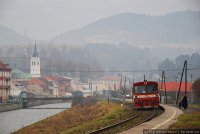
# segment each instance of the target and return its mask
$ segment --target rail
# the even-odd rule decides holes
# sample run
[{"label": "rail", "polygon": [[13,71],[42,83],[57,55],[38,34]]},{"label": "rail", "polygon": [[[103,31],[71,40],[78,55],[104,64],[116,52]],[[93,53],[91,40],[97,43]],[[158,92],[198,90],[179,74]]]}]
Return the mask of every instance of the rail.
[{"label": "rail", "polygon": [[[114,128],[115,128],[125,125],[125,124],[134,120],[137,118],[141,118],[139,117],[142,116],[144,112],[143,110],[140,110],[137,114],[132,117],[129,118],[118,123],[102,128],[101,129],[90,132],[88,133],[91,134],[97,134],[101,133],[100,134],[110,130]],[[118,131],[117,132],[117,133],[127,130],[131,128],[139,125],[152,119],[156,114],[156,110],[155,108],[151,114],[147,114],[145,117],[145,118],[138,122],[137,121],[125,129]],[[151,111],[147,111],[148,113]]]}]

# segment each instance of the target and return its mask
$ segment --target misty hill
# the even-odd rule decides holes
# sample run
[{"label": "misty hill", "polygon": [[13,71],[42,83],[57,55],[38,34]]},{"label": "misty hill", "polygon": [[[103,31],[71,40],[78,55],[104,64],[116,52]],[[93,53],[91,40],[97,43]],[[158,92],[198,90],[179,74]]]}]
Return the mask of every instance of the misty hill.
[{"label": "misty hill", "polygon": [[11,44],[9,45],[17,44],[21,44],[33,42],[34,41],[30,38],[26,36],[24,36],[20,34],[15,31],[4,26],[0,25],[0,45],[7,45]]},{"label": "misty hill", "polygon": [[104,42],[113,43],[118,43],[123,42],[133,44],[153,44],[176,43],[181,43],[198,42],[200,39],[200,11],[185,11],[181,12],[177,12],[168,14],[161,16],[148,16],[140,14],[128,13],[121,14],[113,16],[97,21],[86,26],[81,29],[76,30],[64,33],[57,36],[52,39],[51,42],[60,44],[67,43],[78,43],[76,44],[83,43],[106,43]]}]

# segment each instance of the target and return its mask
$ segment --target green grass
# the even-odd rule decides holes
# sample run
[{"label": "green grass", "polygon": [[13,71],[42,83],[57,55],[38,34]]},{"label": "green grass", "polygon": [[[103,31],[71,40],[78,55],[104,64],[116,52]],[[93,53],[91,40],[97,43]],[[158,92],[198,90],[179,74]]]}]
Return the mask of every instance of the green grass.
[{"label": "green grass", "polygon": [[200,128],[200,113],[191,113],[189,114],[183,114],[179,116],[178,121],[170,126],[170,129],[187,129]]}]

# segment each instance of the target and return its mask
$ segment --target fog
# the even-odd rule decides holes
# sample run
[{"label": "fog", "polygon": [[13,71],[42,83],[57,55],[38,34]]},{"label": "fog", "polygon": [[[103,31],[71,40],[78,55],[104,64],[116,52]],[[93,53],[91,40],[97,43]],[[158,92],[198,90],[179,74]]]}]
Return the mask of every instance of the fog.
[{"label": "fog", "polygon": [[35,40],[48,40],[59,34],[72,30],[79,29],[86,25],[98,20],[111,16],[118,14],[125,13],[137,13],[149,15],[162,15],[168,13],[179,11],[192,10],[200,10],[200,2],[197,0],[167,0],[169,1],[161,0],[150,0],[152,1],[144,0],[108,0],[110,1],[104,0],[48,0],[48,2],[44,0],[0,0],[0,24],[14,30],[23,35],[27,35]]},{"label": "fog", "polygon": [[[42,75],[56,74],[57,75],[65,75],[70,72],[75,78],[78,72],[82,82],[86,82],[89,79],[94,79],[105,74],[120,75],[141,78],[145,72],[148,79],[158,79],[160,74],[158,70],[167,69],[179,69],[183,58],[188,59],[188,63],[195,64],[198,68],[200,65],[199,61],[200,43],[200,2],[197,0],[178,0],[168,1],[160,0],[144,1],[138,0],[134,1],[130,0],[111,0],[107,1],[103,0],[50,0],[47,2],[43,0],[18,0],[14,1],[10,0],[0,0],[0,59],[6,63],[10,64],[11,67],[20,69],[25,72],[30,72],[30,58],[32,54],[35,43],[38,49],[41,60],[41,71]],[[193,72],[195,78],[200,77],[198,70]],[[168,68],[162,68],[168,63],[173,65]],[[173,75],[169,80],[175,80]]]}]

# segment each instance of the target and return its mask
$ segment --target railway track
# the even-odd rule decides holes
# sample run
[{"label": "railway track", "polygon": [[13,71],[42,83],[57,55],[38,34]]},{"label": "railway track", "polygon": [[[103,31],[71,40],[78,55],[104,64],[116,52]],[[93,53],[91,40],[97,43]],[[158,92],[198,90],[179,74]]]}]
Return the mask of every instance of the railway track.
[{"label": "railway track", "polygon": [[137,114],[129,118],[118,123],[116,123],[112,125],[102,128],[101,129],[90,132],[89,134],[94,134],[111,133],[118,133],[129,129],[150,120],[156,116],[156,114],[162,109],[154,109],[152,110],[139,110]]}]

